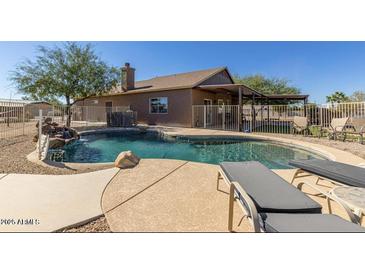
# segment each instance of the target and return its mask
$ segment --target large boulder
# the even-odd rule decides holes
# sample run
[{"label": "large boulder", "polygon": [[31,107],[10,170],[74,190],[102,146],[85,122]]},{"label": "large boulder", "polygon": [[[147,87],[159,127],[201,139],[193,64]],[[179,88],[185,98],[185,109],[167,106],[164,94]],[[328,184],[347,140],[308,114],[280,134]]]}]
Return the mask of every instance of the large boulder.
[{"label": "large boulder", "polygon": [[139,163],[140,160],[139,157],[134,154],[130,151],[123,151],[125,152],[121,152],[117,157],[114,163],[115,167],[117,167],[123,169],[127,168],[131,168],[135,166]]}]

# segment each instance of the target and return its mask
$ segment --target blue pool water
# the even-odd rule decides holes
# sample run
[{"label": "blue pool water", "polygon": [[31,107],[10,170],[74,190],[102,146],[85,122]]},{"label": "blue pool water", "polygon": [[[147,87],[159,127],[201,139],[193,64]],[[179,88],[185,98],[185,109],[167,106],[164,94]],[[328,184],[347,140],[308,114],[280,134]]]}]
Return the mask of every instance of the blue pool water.
[{"label": "blue pool water", "polygon": [[97,133],[89,135],[82,135],[81,139],[64,147],[64,162],[90,163],[113,162],[118,154],[122,151],[130,150],[141,158],[177,159],[216,164],[223,161],[241,161],[256,160],[273,169],[279,169],[292,168],[288,165],[288,161],[294,159],[301,159],[324,158],[320,156],[305,150],[299,149],[265,141],[231,138],[227,137],[215,138],[181,138],[177,139],[165,138],[154,132],[141,133],[123,132],[111,132],[107,133]]}]

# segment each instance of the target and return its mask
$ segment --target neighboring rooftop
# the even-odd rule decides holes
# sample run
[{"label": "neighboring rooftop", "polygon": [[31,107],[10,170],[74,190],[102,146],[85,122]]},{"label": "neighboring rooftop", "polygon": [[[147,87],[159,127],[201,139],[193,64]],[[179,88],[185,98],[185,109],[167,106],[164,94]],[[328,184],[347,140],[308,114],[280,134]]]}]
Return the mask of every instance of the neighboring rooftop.
[{"label": "neighboring rooftop", "polygon": [[1,99],[0,97],[0,105],[7,105],[11,104],[13,106],[20,105],[37,104],[49,104],[48,102],[42,101],[29,100],[17,99]]}]

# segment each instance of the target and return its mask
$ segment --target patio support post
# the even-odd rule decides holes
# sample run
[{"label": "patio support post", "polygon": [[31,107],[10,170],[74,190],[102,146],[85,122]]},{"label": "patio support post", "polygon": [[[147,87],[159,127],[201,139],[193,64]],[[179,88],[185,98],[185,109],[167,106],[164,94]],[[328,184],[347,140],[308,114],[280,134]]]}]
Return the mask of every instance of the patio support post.
[{"label": "patio support post", "polygon": [[238,114],[239,124],[238,124],[239,126],[238,131],[241,131],[242,129],[242,119],[243,121],[242,116],[242,88],[243,87],[239,86],[239,105]]},{"label": "patio support post", "polygon": [[254,128],[256,123],[255,124],[255,119],[256,117],[254,105],[255,103],[255,94],[252,95],[251,111],[251,123],[252,123],[251,127],[251,131],[253,131]]},{"label": "patio support post", "polygon": [[304,114],[305,118],[307,115],[307,108],[306,110],[307,104],[307,100],[303,100],[303,104]]}]

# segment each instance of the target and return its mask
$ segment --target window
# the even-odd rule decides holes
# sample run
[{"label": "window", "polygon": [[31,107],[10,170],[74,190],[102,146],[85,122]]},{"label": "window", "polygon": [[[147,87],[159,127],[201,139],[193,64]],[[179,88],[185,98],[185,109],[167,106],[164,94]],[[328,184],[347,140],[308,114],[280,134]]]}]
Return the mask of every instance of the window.
[{"label": "window", "polygon": [[159,97],[155,98],[150,98],[150,113],[153,114],[160,114],[158,113],[167,114],[168,112],[168,98],[166,97]]}]

